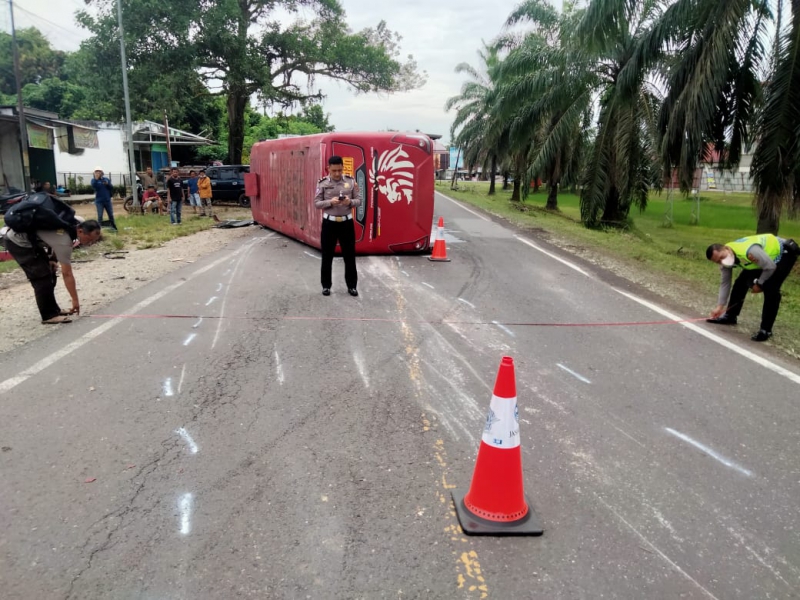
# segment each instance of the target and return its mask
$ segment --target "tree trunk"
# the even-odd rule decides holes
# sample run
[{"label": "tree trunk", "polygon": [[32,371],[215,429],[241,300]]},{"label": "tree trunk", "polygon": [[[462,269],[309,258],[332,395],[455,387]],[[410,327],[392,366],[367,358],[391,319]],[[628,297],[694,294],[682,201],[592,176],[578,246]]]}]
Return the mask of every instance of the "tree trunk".
[{"label": "tree trunk", "polygon": [[490,179],[490,183],[488,195],[490,196],[495,195],[496,191],[495,186],[495,179],[497,168],[497,157],[493,153],[491,162]]},{"label": "tree trunk", "polygon": [[548,184],[548,194],[546,206],[546,209],[551,210],[558,210],[558,181],[551,179]]},{"label": "tree trunk", "polygon": [[622,214],[619,191],[616,187],[612,187],[606,199],[604,210],[603,214],[601,218],[601,222],[614,226],[621,226],[627,215]]},{"label": "tree trunk", "polygon": [[521,202],[521,181],[520,177],[515,177],[513,184],[513,190],[511,198],[511,202]]},{"label": "tree trunk", "polygon": [[561,151],[557,152],[555,160],[549,173],[547,173],[548,191],[548,197],[546,207],[549,210],[558,210],[558,187],[560,183],[561,171]]},{"label": "tree trunk", "polygon": [[229,135],[228,144],[228,163],[236,165],[241,164],[242,158],[244,139],[244,115],[247,104],[249,98],[244,86],[234,85],[229,88],[227,100]]},{"label": "tree trunk", "polygon": [[776,219],[774,215],[769,211],[763,212],[759,215],[756,234],[766,233],[770,233],[777,235],[779,228],[779,219]]},{"label": "tree trunk", "polygon": [[503,190],[507,190],[509,186],[509,181],[508,183],[509,175],[508,171],[504,171],[503,174],[503,184],[502,188]]}]

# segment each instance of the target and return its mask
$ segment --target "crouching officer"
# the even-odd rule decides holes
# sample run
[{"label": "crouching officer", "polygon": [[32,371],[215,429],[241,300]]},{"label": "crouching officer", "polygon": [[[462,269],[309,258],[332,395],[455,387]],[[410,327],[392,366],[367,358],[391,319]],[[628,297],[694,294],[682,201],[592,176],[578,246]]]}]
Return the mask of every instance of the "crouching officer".
[{"label": "crouching officer", "polygon": [[[87,246],[97,242],[101,236],[101,228],[98,221],[76,218],[75,229],[71,232],[64,229],[54,230],[38,230],[31,234],[19,233],[5,227],[4,239],[6,248],[22,269],[33,287],[35,298],[43,324],[71,323],[70,315],[80,315],[80,307],[76,281],[73,273],[71,261],[73,249],[76,245]],[[56,263],[60,264],[64,284],[71,298],[72,304],[71,310],[61,310],[55,296],[55,291],[57,278]]]},{"label": "crouching officer", "polygon": [[[800,249],[795,241],[790,239],[782,239],[769,233],[742,238],[724,245],[714,244],[708,247],[706,255],[708,259],[720,265],[721,276],[718,303],[707,322],[723,325],[735,325],[749,288],[755,294],[764,292],[761,328],[751,339],[760,342],[765,341],[772,336],[772,328],[777,316],[781,301],[780,289],[784,281],[791,271],[800,253]],[[742,269],[731,290],[732,270],[737,267]]]},{"label": "crouching officer", "polygon": [[315,206],[322,211],[321,249],[322,253],[321,280],[323,296],[329,296],[332,285],[332,266],[337,240],[340,246],[345,265],[345,280],[350,296],[358,296],[355,251],[355,229],[351,209],[361,205],[360,193],[357,183],[352,177],[343,175],[343,159],[338,156],[330,156],[328,163],[328,176],[319,180],[315,198]]}]

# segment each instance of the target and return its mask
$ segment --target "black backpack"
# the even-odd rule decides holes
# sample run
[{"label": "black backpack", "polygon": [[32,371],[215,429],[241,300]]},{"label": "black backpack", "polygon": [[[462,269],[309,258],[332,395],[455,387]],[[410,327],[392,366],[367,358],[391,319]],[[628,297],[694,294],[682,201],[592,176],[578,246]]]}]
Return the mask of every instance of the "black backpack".
[{"label": "black backpack", "polygon": [[44,230],[53,231],[63,229],[69,233],[71,239],[75,239],[77,234],[76,227],[75,211],[70,206],[58,199],[46,193],[34,193],[18,203],[7,211],[4,216],[5,224],[11,229],[18,233],[32,235],[38,230]]}]

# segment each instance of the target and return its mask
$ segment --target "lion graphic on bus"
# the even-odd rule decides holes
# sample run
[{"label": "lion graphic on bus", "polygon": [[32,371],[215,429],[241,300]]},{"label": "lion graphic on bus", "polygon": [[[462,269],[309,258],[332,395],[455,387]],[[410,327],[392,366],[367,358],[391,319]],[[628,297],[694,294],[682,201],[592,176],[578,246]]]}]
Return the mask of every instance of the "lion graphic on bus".
[{"label": "lion graphic on bus", "polygon": [[377,162],[377,176],[373,170],[373,180],[378,186],[380,192],[393,204],[404,199],[410,204],[413,200],[413,176],[414,163],[409,160],[409,156],[403,149],[401,145],[393,150],[381,154]]}]

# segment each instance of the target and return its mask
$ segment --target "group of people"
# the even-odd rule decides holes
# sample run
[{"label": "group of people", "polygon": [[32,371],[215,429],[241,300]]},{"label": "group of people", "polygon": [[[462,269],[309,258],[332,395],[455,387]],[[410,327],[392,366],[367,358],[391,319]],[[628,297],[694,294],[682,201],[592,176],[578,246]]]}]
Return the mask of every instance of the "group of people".
[{"label": "group of people", "polygon": [[194,214],[198,214],[198,208],[201,216],[213,217],[213,210],[212,199],[213,193],[211,181],[203,168],[198,172],[192,169],[185,183],[179,176],[178,168],[171,169],[169,178],[165,181],[165,187],[168,193],[166,200],[162,200],[157,191],[157,182],[151,167],[147,167],[147,172],[139,177],[145,190],[142,202],[145,212],[157,212],[164,215],[168,210],[172,225],[180,225],[182,218],[182,208],[185,201],[192,207]]},{"label": "group of people", "polygon": [[[195,215],[200,208],[200,216],[213,217],[212,198],[213,194],[211,182],[204,169],[190,171],[188,180],[181,179],[177,168],[170,169],[170,177],[164,182],[168,193],[165,201],[156,191],[158,186],[157,179],[151,167],[147,167],[146,172],[138,176],[144,190],[142,198],[142,207],[145,213],[170,214],[171,223],[176,226],[182,222],[182,207],[185,202],[191,205]],[[95,191],[95,201],[98,217],[98,222],[103,223],[104,211],[108,216],[109,224],[113,229],[117,229],[114,218],[112,201],[113,187],[110,179],[106,177],[102,168],[96,167],[90,184]]]}]

